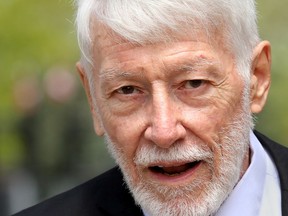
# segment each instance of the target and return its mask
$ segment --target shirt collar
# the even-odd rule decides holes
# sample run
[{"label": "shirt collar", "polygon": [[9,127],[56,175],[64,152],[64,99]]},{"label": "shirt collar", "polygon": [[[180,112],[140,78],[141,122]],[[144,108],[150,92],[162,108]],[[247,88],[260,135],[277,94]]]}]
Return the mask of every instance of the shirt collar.
[{"label": "shirt collar", "polygon": [[236,216],[240,215],[251,216],[259,215],[259,212],[261,205],[265,180],[266,168],[266,161],[265,157],[266,153],[262,146],[252,131],[251,130],[250,135],[251,162],[251,163],[243,176],[216,214],[216,216]]}]

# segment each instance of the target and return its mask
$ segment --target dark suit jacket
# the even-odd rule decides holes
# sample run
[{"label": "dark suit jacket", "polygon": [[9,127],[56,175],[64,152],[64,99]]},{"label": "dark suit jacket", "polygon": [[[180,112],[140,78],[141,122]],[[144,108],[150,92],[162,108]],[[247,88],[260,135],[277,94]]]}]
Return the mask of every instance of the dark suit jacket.
[{"label": "dark suit jacket", "polygon": [[[120,171],[117,167],[71,190],[54,197],[35,206],[27,209],[15,215],[16,216],[109,216],[134,216],[143,215],[140,208],[135,205],[134,201],[127,188]],[[258,132],[255,133],[259,140],[267,151],[272,157],[280,175],[282,198],[282,216],[288,216],[288,149],[277,144]]]}]

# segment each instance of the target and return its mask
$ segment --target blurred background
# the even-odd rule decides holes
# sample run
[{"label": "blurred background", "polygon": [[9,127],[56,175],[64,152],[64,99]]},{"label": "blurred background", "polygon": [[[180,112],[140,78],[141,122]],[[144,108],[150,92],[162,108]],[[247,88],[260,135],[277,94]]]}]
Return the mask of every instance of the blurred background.
[{"label": "blurred background", "polygon": [[[9,215],[70,188],[93,177],[114,165],[104,146],[102,139],[97,137],[94,133],[88,105],[75,69],[75,62],[79,59],[79,54],[74,26],[74,7],[71,0],[0,0],[0,7],[0,216]],[[288,140],[288,87],[286,83],[288,79],[288,29],[287,25],[288,17],[286,10],[288,6],[288,1],[280,0],[258,0],[259,24],[262,38],[271,41],[273,54],[272,86],[267,106],[258,118],[257,129],[279,142],[288,145]]]}]

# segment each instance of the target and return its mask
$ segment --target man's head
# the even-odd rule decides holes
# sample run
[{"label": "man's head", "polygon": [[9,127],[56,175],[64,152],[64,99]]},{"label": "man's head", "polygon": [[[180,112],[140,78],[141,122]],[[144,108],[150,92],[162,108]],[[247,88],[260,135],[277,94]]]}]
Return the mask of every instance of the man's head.
[{"label": "man's head", "polygon": [[270,82],[270,46],[268,42],[260,42],[257,31],[254,2],[247,0],[243,1],[233,0],[229,1],[167,0],[108,1],[80,0],[77,18],[79,41],[82,52],[81,62],[77,65],[91,105],[96,133],[105,136],[110,150],[120,166],[126,181],[136,201],[144,210],[152,215],[208,215],[216,211],[237,183],[249,165],[249,132],[253,126],[251,112],[259,113],[265,104]]}]

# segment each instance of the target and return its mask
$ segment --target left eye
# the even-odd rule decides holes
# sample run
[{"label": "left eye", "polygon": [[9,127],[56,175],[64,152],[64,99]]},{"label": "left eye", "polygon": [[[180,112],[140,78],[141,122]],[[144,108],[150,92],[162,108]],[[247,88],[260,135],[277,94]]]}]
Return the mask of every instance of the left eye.
[{"label": "left eye", "polygon": [[194,89],[201,87],[204,83],[205,85],[205,80],[199,80],[201,79],[197,80],[197,79],[195,80],[190,80],[186,81],[185,85],[183,86],[186,88],[191,88],[189,89],[193,88],[191,89],[195,88]]}]

